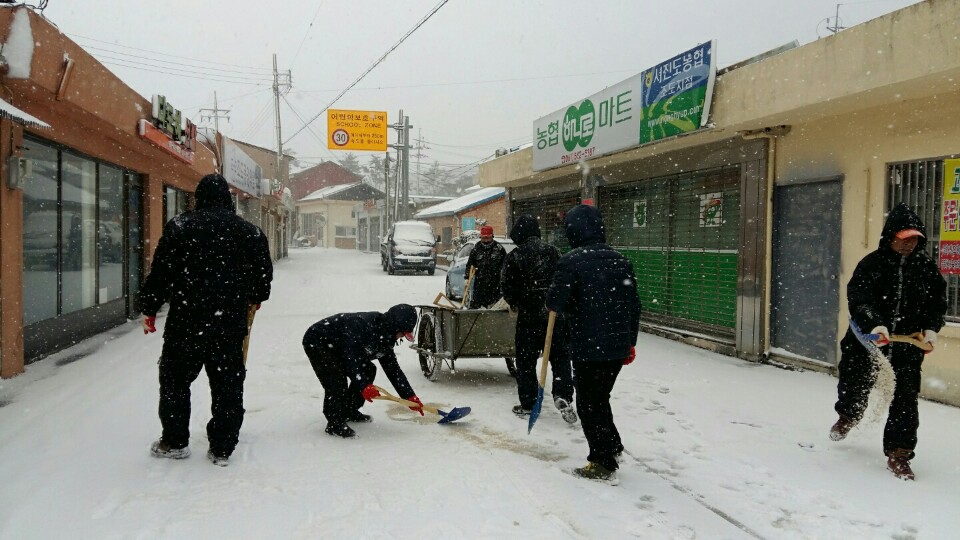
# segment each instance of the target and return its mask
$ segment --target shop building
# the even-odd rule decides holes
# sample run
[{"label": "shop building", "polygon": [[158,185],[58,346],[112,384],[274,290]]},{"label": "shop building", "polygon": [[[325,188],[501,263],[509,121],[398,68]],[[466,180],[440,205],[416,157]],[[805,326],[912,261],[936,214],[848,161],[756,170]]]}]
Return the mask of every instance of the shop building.
[{"label": "shop building", "polygon": [[137,293],[168,214],[188,204],[189,197],[202,175],[216,171],[215,153],[196,141],[196,128],[160,95],[148,102],[44,18],[25,7],[0,9],[0,39],[2,47],[4,99],[13,107],[51,126],[47,129],[3,115],[0,119],[0,158],[4,163],[0,196],[0,375],[7,378],[23,371],[25,364],[138,316]]},{"label": "shop building", "polygon": [[384,193],[360,181],[352,184],[333,185],[320,189],[297,201],[296,206],[299,221],[298,226],[301,237],[306,238],[311,246],[332,247],[343,249],[358,249],[358,215],[362,210],[362,202],[372,200],[376,201],[384,198]]},{"label": "shop building", "polygon": [[[922,217],[928,229],[928,251],[939,259],[944,191],[953,181],[951,160],[960,157],[960,45],[955,38],[960,12],[959,3],[928,0],[809,44],[758,57],[721,70],[716,77],[709,120],[701,128],[594,157],[586,155],[558,167],[536,167],[536,147],[509,154],[480,166],[480,185],[507,187],[512,216],[530,212],[538,216],[545,231],[558,228],[553,240],[562,247],[560,225],[564,213],[581,199],[597,205],[605,217],[608,241],[634,262],[644,309],[643,329],[739,357],[834,371],[839,360],[839,338],[848,326],[845,287],[858,261],[877,246],[887,210],[904,201]],[[923,396],[960,405],[960,370],[954,361],[960,348],[960,276],[945,272],[950,308],[936,350],[925,358]]]},{"label": "shop building", "polygon": [[481,224],[493,226],[496,236],[506,236],[506,213],[505,192],[503,188],[489,187],[476,189],[460,197],[440,203],[415,213],[415,219],[427,222],[441,238],[440,252],[453,248],[452,240],[466,230],[478,230]]}]

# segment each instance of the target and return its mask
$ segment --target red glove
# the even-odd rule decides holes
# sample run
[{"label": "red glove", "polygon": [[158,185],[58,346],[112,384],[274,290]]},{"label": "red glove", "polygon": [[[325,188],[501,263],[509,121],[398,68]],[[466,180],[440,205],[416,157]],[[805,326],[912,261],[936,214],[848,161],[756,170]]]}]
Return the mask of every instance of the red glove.
[{"label": "red glove", "polygon": [[365,387],[361,392],[362,397],[368,402],[372,402],[374,398],[379,397],[381,394],[374,385],[370,384]]},{"label": "red glove", "polygon": [[415,395],[406,399],[419,405],[419,407],[409,407],[412,411],[417,412],[422,416],[424,416],[423,405],[422,401]]},{"label": "red glove", "polygon": [[623,360],[623,365],[630,365],[635,359],[636,355],[635,346],[631,346],[630,352],[627,358]]},{"label": "red glove", "polygon": [[256,303],[258,304],[255,304],[255,308],[258,312],[261,307],[261,305],[260,303]]},{"label": "red glove", "polygon": [[156,316],[147,316],[145,315],[142,321],[142,323],[144,334],[155,333],[156,331],[155,322],[156,324]]}]

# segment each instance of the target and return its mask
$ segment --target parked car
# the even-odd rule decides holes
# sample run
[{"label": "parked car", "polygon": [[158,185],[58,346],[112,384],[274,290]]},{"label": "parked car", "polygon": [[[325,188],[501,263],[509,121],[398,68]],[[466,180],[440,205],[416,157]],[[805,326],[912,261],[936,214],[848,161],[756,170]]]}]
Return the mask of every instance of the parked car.
[{"label": "parked car", "polygon": [[[462,300],[465,281],[466,265],[469,255],[476,243],[480,241],[478,237],[469,240],[461,246],[458,252],[453,255],[450,266],[447,272],[446,281],[445,293],[447,297],[453,300]],[[499,237],[493,238],[502,245],[508,254],[510,252],[517,247],[512,240]]]},{"label": "parked car", "polygon": [[401,221],[392,225],[380,246],[381,261],[382,269],[392,275],[397,271],[407,270],[418,271],[425,271],[430,275],[434,275],[436,266],[437,245],[440,241],[439,237],[434,235],[432,227],[427,222],[413,221]]}]

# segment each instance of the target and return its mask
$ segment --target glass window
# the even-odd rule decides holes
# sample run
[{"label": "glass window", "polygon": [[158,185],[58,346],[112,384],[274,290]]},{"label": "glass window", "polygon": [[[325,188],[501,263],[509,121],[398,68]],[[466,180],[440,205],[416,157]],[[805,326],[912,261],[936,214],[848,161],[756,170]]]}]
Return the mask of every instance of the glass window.
[{"label": "glass window", "polygon": [[172,219],[177,215],[186,211],[191,208],[189,193],[166,185],[165,190],[164,204],[165,212],[165,223]]},{"label": "glass window", "polygon": [[104,303],[121,298],[123,294],[123,239],[124,235],[123,218],[124,203],[123,188],[123,172],[118,168],[100,164],[99,171],[98,200],[99,214],[99,224],[97,232],[98,288],[98,303]]},{"label": "glass window", "polygon": [[58,153],[56,149],[32,140],[25,140],[24,156],[32,161],[33,171],[23,184],[23,293],[24,325],[56,317],[58,308],[58,277],[57,273],[58,257]]},{"label": "glass window", "polygon": [[96,305],[96,241],[97,235],[96,208],[96,163],[92,161],[63,152],[62,156],[61,175],[61,222],[62,314],[69,313]]}]

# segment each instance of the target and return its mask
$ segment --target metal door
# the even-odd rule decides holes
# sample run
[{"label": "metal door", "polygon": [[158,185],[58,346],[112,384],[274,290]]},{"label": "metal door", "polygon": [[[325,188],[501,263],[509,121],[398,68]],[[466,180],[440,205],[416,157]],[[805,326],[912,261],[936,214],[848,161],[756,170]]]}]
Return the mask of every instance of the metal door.
[{"label": "metal door", "polygon": [[773,268],[771,292],[771,338],[773,346],[793,354],[835,365],[837,360],[837,319],[839,311],[839,283],[841,244],[842,178],[831,178],[803,183],[775,187],[774,195]]}]

